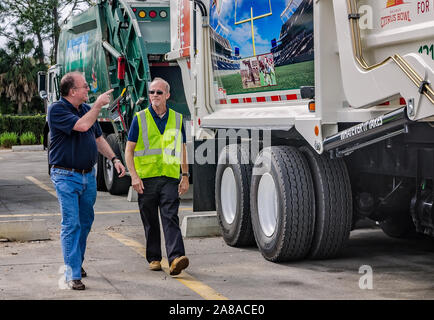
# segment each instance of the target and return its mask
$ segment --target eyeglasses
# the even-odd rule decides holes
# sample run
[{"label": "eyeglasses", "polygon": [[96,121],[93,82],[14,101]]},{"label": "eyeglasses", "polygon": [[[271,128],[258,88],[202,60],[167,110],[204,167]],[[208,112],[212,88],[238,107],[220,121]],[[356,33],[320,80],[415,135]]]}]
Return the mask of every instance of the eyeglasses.
[{"label": "eyeglasses", "polygon": [[89,85],[86,83],[84,86],[80,87],[74,87],[74,89],[82,89],[80,88],[86,89],[90,89]]},{"label": "eyeglasses", "polygon": [[151,95],[155,94],[159,95],[163,95],[164,92],[159,90],[158,91],[152,90],[150,90],[149,93]]}]

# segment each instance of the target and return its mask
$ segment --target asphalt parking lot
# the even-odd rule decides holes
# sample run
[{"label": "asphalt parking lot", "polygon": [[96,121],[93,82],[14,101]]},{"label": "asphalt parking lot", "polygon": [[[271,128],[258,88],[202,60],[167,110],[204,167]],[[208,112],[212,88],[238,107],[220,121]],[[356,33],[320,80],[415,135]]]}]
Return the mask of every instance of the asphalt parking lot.
[{"label": "asphalt parking lot", "polygon": [[[353,231],[348,245],[341,257],[332,260],[304,261],[277,264],[265,261],[256,247],[236,248],[227,246],[221,237],[197,238],[185,238],[186,252],[190,260],[190,267],[178,277],[168,276],[168,266],[163,264],[164,270],[157,272],[149,270],[144,254],[145,240],[136,202],[128,202],[126,196],[113,196],[105,192],[99,192],[95,207],[96,217],[89,239],[84,267],[89,275],[83,281],[86,285],[86,291],[75,291],[60,289],[59,284],[63,262],[60,246],[60,216],[58,203],[47,172],[46,153],[42,151],[30,152],[13,152],[4,149],[0,153],[0,221],[44,219],[48,228],[50,240],[25,242],[0,241],[0,300],[21,299],[98,299],[192,300],[210,300],[227,299],[231,300],[346,299],[364,300],[371,299],[434,299],[434,241],[422,238],[402,240],[390,238],[372,224]],[[182,200],[179,219],[192,214],[192,200]]]}]

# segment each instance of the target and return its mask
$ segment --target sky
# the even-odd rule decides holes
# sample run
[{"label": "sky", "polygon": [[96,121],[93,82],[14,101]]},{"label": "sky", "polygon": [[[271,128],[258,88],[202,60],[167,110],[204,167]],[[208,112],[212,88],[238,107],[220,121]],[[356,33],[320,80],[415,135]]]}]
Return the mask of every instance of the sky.
[{"label": "sky", "polygon": [[[241,58],[253,56],[252,34],[250,21],[236,25],[235,22],[235,14],[237,22],[250,18],[251,6],[253,9],[253,17],[272,12],[272,14],[266,17],[254,20],[253,24],[256,55],[269,53],[271,48],[271,39],[279,39],[282,24],[292,15],[291,11],[283,20],[279,17],[291,0],[217,0],[218,5],[210,9],[210,24],[221,35],[229,40],[234,51],[234,47],[240,47],[240,54]],[[294,3],[301,3],[301,0],[294,0]],[[218,26],[219,22],[224,28]]]},{"label": "sky", "polygon": [[[7,39],[7,38],[0,35],[0,48],[4,48],[6,47]],[[6,25],[7,25],[6,21],[5,23],[1,23],[0,25],[2,28]]]}]

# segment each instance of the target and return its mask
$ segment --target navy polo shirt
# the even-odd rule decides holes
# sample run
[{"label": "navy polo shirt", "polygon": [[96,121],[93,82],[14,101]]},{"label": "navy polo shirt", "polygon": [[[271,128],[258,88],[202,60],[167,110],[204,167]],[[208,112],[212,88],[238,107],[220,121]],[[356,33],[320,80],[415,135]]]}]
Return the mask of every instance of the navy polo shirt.
[{"label": "navy polo shirt", "polygon": [[48,109],[47,116],[50,133],[50,139],[49,162],[52,165],[56,165],[68,168],[83,169],[88,169],[94,166],[97,160],[98,151],[95,139],[102,135],[101,127],[97,121],[94,124],[88,131],[84,132],[75,131],[73,128],[76,123],[83,115],[89,111],[91,107],[86,104],[81,104],[77,110],[71,103],[62,97],[59,101],[52,103]]},{"label": "navy polo shirt", "polygon": [[[165,114],[162,118],[160,118],[152,107],[153,106],[149,106],[148,109],[150,112],[161,134],[163,134],[167,123],[169,114],[168,109]],[[128,137],[128,141],[135,142],[136,144],[138,139],[139,133],[139,126],[137,116],[137,114],[133,119],[130,129]],[[186,135],[184,127],[184,123],[182,123],[181,126],[182,140],[183,138],[182,143],[186,143]]]}]

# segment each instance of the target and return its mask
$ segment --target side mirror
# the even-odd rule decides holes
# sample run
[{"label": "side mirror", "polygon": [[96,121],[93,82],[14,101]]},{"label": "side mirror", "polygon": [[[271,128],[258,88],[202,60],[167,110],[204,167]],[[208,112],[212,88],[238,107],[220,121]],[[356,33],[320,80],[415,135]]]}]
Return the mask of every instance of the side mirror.
[{"label": "side mirror", "polygon": [[47,94],[46,89],[47,91],[46,84],[46,73],[41,71],[39,72],[38,73],[38,91],[41,98],[45,100],[46,98],[47,100]]},{"label": "side mirror", "polygon": [[48,98],[47,92],[44,90],[40,91],[39,92],[39,96],[44,100]]}]

